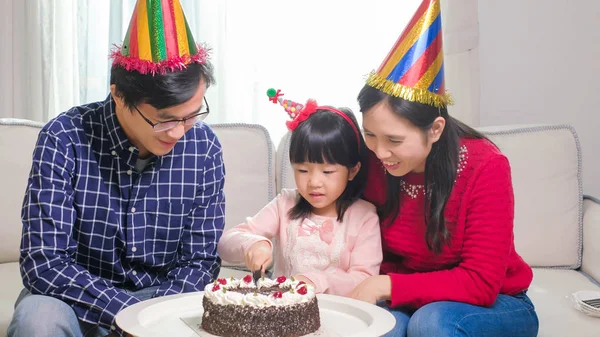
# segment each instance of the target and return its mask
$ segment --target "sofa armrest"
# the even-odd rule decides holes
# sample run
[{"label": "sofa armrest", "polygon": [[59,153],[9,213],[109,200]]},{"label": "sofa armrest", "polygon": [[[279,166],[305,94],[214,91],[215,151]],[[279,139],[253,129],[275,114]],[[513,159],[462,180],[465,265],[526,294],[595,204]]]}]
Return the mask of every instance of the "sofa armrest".
[{"label": "sofa armrest", "polygon": [[600,283],[600,200],[592,197],[586,196],[584,200],[583,231],[583,254],[581,270]]}]

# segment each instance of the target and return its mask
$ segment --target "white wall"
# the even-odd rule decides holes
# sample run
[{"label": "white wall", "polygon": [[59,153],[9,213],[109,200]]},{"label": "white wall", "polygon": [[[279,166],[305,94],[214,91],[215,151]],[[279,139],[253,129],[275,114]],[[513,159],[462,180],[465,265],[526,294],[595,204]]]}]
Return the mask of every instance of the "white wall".
[{"label": "white wall", "polygon": [[600,122],[600,2],[595,0],[555,0],[551,2],[546,0],[479,0],[478,7],[479,20],[480,90],[480,125],[489,125],[544,123],[567,123],[575,127],[582,144],[584,193],[600,196],[600,137],[597,133]]},{"label": "white wall", "polygon": [[480,94],[479,69],[479,34],[477,4],[478,0],[460,0],[460,6],[455,6],[456,0],[441,0],[444,46],[444,68],[446,79],[446,86],[456,103],[448,108],[451,115],[470,125],[479,125]]}]

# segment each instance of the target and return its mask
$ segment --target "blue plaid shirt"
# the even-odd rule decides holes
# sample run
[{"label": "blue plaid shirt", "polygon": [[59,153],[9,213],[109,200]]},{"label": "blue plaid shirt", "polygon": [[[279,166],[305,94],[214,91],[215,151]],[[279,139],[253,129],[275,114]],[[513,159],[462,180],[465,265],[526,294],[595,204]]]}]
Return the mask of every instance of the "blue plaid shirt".
[{"label": "blue plaid shirt", "polygon": [[220,269],[220,260],[217,254],[217,243],[224,228],[224,169],[221,146],[212,130],[205,124],[198,124],[188,131],[169,154],[153,158],[142,172],[136,172],[138,150],[131,144],[117,120],[114,102],[110,96],[104,101],[73,108],[49,122],[41,131],[33,155],[33,162],[22,209],[23,233],[21,244],[20,265],[25,287],[33,293],[50,295],[70,304],[81,320],[114,329],[114,317],[120,310],[139,301],[129,293],[134,290],[159,285],[154,297],[202,290],[205,285],[213,281]]}]

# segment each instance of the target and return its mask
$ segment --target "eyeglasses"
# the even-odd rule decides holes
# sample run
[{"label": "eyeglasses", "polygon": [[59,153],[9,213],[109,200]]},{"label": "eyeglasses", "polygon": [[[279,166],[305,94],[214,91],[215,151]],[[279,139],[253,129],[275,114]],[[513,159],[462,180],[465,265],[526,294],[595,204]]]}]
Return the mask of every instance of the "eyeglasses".
[{"label": "eyeglasses", "polygon": [[154,123],[144,116],[140,110],[135,105],[134,107],[136,110],[147,123],[152,126],[155,132],[163,132],[175,128],[179,123],[183,123],[186,126],[192,126],[198,122],[202,121],[206,118],[209,113],[209,106],[205,96],[204,99],[204,105],[207,111],[203,111],[182,119],[178,120],[171,120],[164,122]]}]

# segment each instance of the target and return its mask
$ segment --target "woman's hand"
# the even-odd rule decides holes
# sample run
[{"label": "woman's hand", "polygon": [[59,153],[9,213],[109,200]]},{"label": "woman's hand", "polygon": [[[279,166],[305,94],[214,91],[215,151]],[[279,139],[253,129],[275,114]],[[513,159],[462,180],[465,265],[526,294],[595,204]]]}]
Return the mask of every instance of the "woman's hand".
[{"label": "woman's hand", "polygon": [[347,296],[348,297],[356,299],[370,303],[375,305],[378,301],[385,300],[389,300],[391,297],[391,278],[387,275],[377,275],[375,276],[371,276],[364,280],[350,292]]},{"label": "woman's hand", "polygon": [[266,269],[272,262],[272,249],[271,244],[267,241],[259,241],[250,246],[245,256],[245,263],[247,268],[251,271],[261,270],[261,274],[265,274],[264,273]]}]

